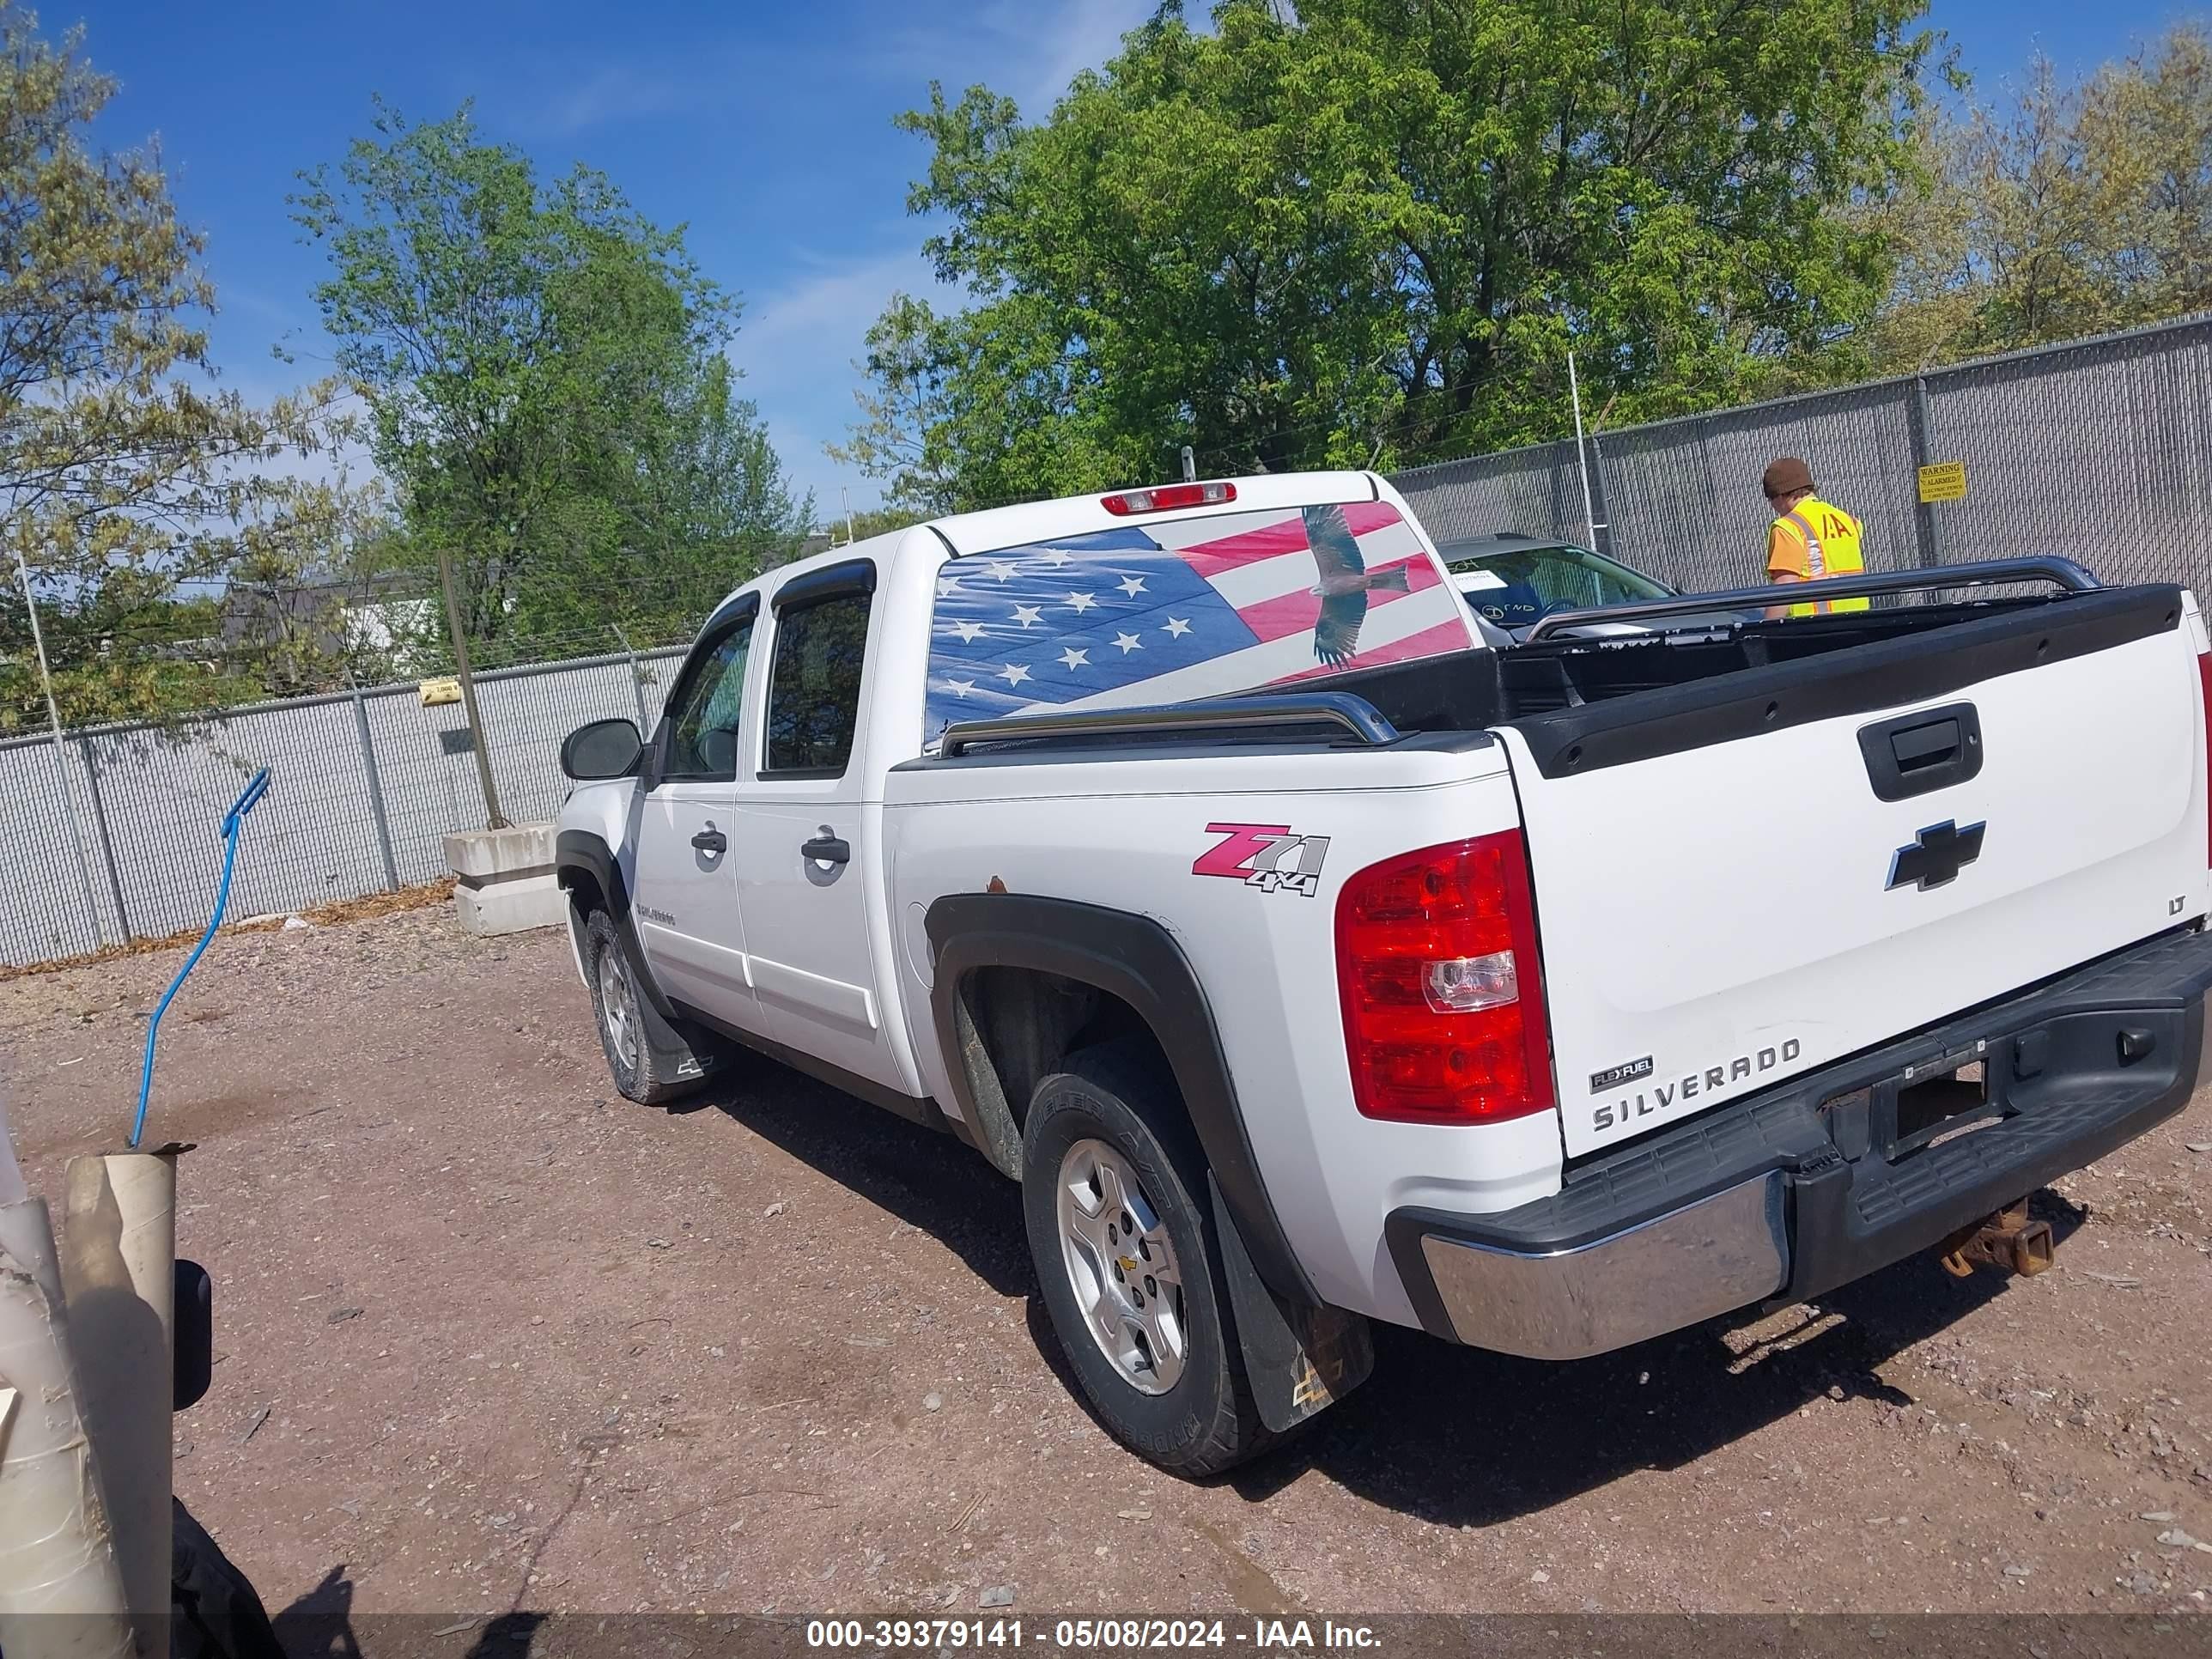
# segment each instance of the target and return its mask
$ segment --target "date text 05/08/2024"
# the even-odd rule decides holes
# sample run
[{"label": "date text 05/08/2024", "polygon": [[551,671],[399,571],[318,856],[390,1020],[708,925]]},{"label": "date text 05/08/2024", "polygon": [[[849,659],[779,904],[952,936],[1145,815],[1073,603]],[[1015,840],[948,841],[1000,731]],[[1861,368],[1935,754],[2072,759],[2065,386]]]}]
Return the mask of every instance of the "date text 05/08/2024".
[{"label": "date text 05/08/2024", "polygon": [[1258,1654],[1377,1649],[1381,1643],[1370,1626],[1328,1620],[1255,1619],[1243,1625],[1218,1619],[1106,1618],[1024,1621],[1006,1618],[882,1620],[832,1618],[808,1620],[805,1637],[809,1648],[861,1650],[1018,1648],[1049,1648],[1069,1651],[1121,1651],[1147,1650],[1240,1648]]}]

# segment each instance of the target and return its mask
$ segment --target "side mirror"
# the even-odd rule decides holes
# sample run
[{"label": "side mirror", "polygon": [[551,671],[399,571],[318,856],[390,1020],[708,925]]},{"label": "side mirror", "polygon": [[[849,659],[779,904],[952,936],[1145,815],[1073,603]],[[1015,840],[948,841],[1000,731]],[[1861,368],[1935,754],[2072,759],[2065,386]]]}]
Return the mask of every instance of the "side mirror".
[{"label": "side mirror", "polygon": [[700,733],[696,746],[702,768],[711,775],[735,776],[737,754],[737,732],[730,729],[710,728]]},{"label": "side mirror", "polygon": [[573,731],[562,744],[561,764],[565,775],[577,781],[606,781],[635,775],[643,756],[643,742],[635,721],[617,717],[592,722]]},{"label": "side mirror", "polygon": [[173,1411],[183,1413],[207,1394],[211,1379],[212,1350],[211,1278],[197,1262],[178,1257],[173,1262]]}]

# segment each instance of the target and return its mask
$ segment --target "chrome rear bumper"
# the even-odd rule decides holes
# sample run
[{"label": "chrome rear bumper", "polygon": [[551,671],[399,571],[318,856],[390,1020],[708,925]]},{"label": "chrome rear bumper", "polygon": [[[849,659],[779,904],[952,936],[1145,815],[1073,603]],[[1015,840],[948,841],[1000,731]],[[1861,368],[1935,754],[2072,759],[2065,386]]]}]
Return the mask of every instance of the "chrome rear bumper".
[{"label": "chrome rear bumper", "polygon": [[1787,1283],[1790,1256],[1784,1175],[1773,1171],[1576,1249],[1532,1254],[1430,1234],[1421,1240],[1430,1273],[1460,1341],[1534,1358],[1566,1359],[1600,1354],[1761,1301]]},{"label": "chrome rear bumper", "polygon": [[[2160,935],[2004,1002],[1954,1018],[1590,1160],[1571,1172],[1557,1194],[1500,1213],[1473,1215],[1407,1207],[1386,1218],[1387,1248],[1425,1329],[1449,1340],[1532,1358],[1568,1360],[1607,1352],[1756,1304],[1808,1299],[1944,1241],[2044,1185],[2131,1140],[2187,1103],[2201,1074],[2206,993],[2212,986],[2212,933],[2191,930]],[[1983,1065],[1984,1091],[1972,1133],[1935,1133],[1899,1105],[1911,1091],[1966,1060]]]}]

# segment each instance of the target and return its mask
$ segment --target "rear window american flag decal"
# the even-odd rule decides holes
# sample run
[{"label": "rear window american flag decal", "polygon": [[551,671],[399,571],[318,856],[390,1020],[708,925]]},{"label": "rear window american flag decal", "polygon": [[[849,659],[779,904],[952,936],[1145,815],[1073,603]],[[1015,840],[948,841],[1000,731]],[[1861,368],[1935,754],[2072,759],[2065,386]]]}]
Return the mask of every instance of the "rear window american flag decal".
[{"label": "rear window american flag decal", "polygon": [[940,571],[933,613],[924,738],[933,744],[950,722],[1042,710],[1170,703],[1325,677],[1334,672],[1467,648],[1474,644],[1460,600],[1394,507],[1365,501],[1121,526],[951,559]]}]

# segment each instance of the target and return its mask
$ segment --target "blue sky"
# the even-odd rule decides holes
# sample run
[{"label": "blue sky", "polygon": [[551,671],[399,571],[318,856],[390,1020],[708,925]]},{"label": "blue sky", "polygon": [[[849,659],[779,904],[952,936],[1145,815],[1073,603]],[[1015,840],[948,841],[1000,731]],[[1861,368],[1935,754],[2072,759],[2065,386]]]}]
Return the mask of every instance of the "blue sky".
[{"label": "blue sky", "polygon": [[[326,269],[319,252],[299,245],[283,200],[297,170],[339,156],[380,92],[412,118],[438,118],[473,96],[483,129],[531,152],[547,173],[580,159],[607,172],[659,222],[687,222],[690,248],[711,276],[744,296],[746,313],[732,353],[793,475],[833,514],[847,486],[856,507],[876,500],[876,487],[822,454],[850,422],[862,334],[894,289],[937,294],[917,249],[926,228],[904,215],[905,188],[927,160],[921,142],[892,129],[892,115],[924,100],[933,77],[955,90],[981,81],[1040,117],[1077,69],[1103,61],[1152,0],[828,0],[794,5],[633,4],[396,0],[181,6],[167,0],[46,0],[41,21],[51,32],[82,20],[92,62],[123,82],[100,135],[117,145],[158,134],[183,212],[210,234],[209,264],[221,303],[214,343],[228,384],[264,397],[318,369],[328,348],[307,294]],[[2124,52],[2194,9],[2151,0],[1936,0],[1929,22],[1947,31],[1984,90],[2021,69],[2037,44],[2069,71]],[[300,356],[297,369],[271,361],[270,347],[281,339]]]}]

